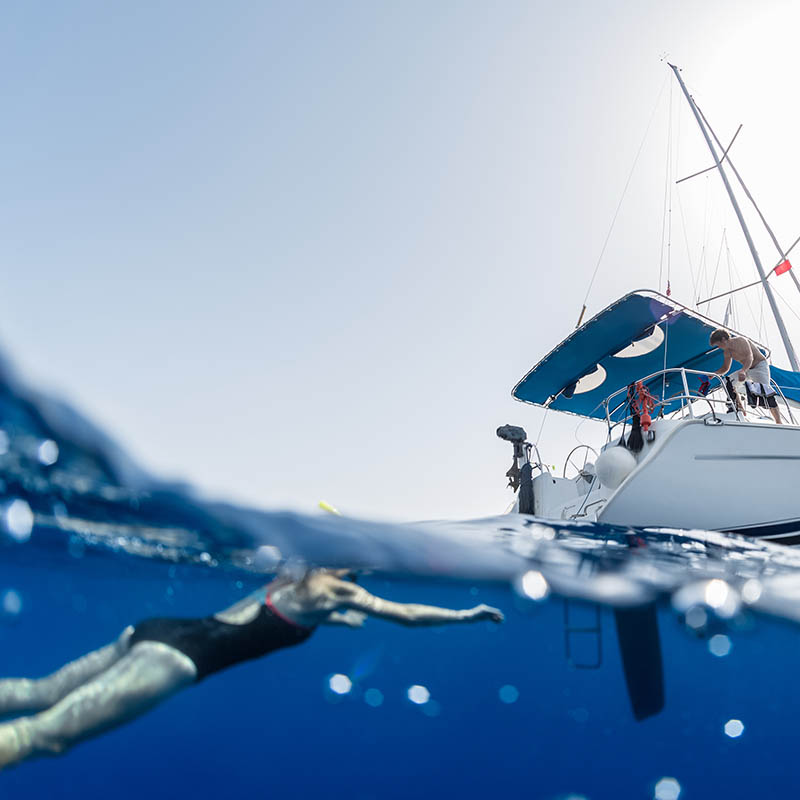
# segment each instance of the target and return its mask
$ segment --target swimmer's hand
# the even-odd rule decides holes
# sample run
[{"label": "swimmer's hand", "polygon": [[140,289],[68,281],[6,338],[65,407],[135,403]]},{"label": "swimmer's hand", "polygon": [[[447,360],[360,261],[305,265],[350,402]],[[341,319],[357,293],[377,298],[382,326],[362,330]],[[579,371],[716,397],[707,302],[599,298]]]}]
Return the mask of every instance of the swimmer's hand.
[{"label": "swimmer's hand", "polygon": [[367,615],[365,613],[352,609],[344,611],[336,611],[331,613],[325,620],[325,624],[343,625],[354,628],[362,628]]},{"label": "swimmer's hand", "polygon": [[746,373],[743,371],[739,371],[737,375],[737,379],[741,382],[745,381],[746,377]]},{"label": "swimmer's hand", "polygon": [[504,615],[500,610],[485,604],[482,604],[467,611],[469,621],[474,621],[489,620],[496,623],[500,623],[504,621]]}]

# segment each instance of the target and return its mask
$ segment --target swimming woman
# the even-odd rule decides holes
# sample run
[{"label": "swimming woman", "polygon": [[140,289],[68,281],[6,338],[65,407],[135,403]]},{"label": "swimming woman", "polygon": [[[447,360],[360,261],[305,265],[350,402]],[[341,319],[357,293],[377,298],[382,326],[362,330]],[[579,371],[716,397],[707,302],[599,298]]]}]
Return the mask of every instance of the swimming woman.
[{"label": "swimming woman", "polygon": [[485,605],[462,610],[387,601],[344,579],[348,570],[311,570],[301,580],[279,578],[229,608],[210,617],[195,619],[154,618],[127,628],[117,640],[70,663],[44,679],[0,679],[0,715],[34,713],[0,725],[0,768],[11,766],[33,756],[61,754],[75,744],[135,718],[183,688],[227,667],[307,640],[320,623],[360,627],[367,615],[410,626],[504,620],[501,611]]}]

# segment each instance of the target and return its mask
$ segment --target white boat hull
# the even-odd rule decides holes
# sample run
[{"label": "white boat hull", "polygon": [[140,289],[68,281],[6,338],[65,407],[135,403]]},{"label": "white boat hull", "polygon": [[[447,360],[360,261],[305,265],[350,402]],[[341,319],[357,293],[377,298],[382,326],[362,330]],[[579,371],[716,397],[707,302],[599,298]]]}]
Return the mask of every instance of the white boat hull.
[{"label": "white boat hull", "polygon": [[610,497],[596,515],[598,521],[614,524],[648,527],[668,527],[734,531],[745,535],[764,537],[789,544],[800,542],[800,428],[728,419],[715,424],[709,419],[685,419],[655,425],[656,441],[643,452],[636,468]]}]

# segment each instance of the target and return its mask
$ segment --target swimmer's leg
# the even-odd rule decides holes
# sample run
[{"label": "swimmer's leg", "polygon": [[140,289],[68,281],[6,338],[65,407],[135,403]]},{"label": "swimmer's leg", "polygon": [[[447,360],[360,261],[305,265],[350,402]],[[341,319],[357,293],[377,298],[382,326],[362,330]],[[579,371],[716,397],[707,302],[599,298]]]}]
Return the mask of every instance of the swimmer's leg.
[{"label": "swimmer's leg", "polygon": [[115,642],[85,655],[67,664],[49,676],[39,679],[0,679],[0,717],[12,714],[18,714],[38,711],[49,708],[79,686],[95,677],[110,667],[129,651],[128,643],[134,627],[128,626]]},{"label": "swimmer's leg", "polygon": [[97,735],[141,715],[178,690],[194,682],[197,675],[196,667],[190,658],[176,649],[162,643],[145,641],[137,643],[128,653],[94,679],[76,689],[49,709],[31,717],[24,717],[0,726],[0,768],[16,764],[31,756],[60,754],[78,742]]}]

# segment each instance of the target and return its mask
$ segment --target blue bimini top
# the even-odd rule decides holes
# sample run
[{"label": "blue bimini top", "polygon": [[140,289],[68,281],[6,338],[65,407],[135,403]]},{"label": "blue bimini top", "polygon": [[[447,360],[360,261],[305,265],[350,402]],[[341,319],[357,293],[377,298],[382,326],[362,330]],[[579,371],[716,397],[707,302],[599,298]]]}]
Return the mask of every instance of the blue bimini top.
[{"label": "blue bimini top", "polygon": [[[646,290],[639,290],[626,295],[597,314],[561,342],[525,375],[512,391],[512,396],[521,401],[590,418],[603,419],[607,416],[602,402],[617,391],[652,374],[666,370],[683,368],[710,373],[722,366],[722,353],[709,345],[710,333],[721,325],[658,293]],[[668,402],[670,396],[684,394],[681,375],[676,372],[664,377],[660,375],[648,383],[651,393],[665,404],[664,409],[667,413],[679,407],[679,401]],[[800,374],[773,368],[774,378],[789,399],[800,401]],[[624,417],[624,408],[613,409],[625,398],[612,402],[611,419]],[[688,375],[690,391],[696,391],[701,380],[699,376]],[[768,356],[768,349],[756,343]]]}]

